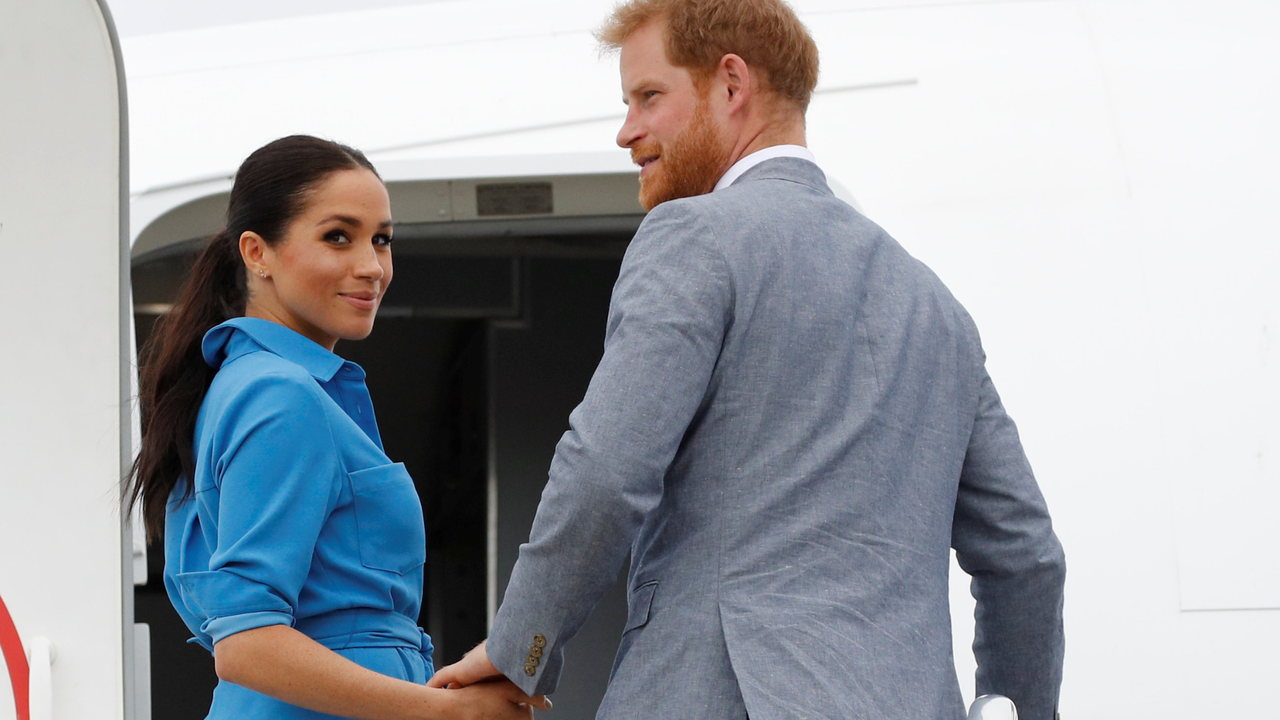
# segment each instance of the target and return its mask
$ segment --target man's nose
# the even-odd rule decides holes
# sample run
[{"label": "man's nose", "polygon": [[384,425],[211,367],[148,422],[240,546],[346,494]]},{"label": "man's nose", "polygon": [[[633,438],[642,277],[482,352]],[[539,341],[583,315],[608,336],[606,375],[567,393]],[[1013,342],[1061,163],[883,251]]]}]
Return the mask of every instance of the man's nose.
[{"label": "man's nose", "polygon": [[634,110],[629,110],[626,118],[616,138],[616,142],[619,147],[625,148],[629,148],[639,140],[643,135],[638,122]]}]

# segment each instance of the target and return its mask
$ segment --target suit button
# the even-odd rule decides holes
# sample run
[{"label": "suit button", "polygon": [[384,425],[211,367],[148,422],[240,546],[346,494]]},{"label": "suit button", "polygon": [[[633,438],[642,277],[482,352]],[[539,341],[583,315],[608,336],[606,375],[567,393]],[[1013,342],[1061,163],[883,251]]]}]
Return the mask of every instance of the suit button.
[{"label": "suit button", "polygon": [[535,635],[533,642],[534,645],[540,648],[544,648],[547,643],[545,637],[541,635]]},{"label": "suit button", "polygon": [[538,658],[542,657],[543,653],[543,648],[536,646],[530,648],[529,656],[534,658]]},{"label": "suit button", "polygon": [[531,677],[535,675],[537,670],[537,666],[533,664],[526,664],[524,667],[524,671],[526,675]]}]

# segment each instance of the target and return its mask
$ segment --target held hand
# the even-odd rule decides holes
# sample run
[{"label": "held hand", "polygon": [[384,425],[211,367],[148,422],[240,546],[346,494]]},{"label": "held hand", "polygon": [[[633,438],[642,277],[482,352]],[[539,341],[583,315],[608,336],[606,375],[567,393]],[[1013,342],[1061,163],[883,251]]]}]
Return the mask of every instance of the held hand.
[{"label": "held hand", "polygon": [[428,681],[428,686],[434,688],[444,688],[465,687],[476,683],[494,679],[506,679],[490,661],[486,649],[486,641],[480,644],[465,655],[461,660],[454,664],[441,669]]},{"label": "held hand", "polygon": [[457,696],[459,701],[455,706],[462,710],[456,717],[468,720],[531,720],[534,709],[547,711],[551,709],[551,702],[543,696],[529,697],[509,680],[504,679],[482,682],[455,690],[451,690],[448,694]]}]

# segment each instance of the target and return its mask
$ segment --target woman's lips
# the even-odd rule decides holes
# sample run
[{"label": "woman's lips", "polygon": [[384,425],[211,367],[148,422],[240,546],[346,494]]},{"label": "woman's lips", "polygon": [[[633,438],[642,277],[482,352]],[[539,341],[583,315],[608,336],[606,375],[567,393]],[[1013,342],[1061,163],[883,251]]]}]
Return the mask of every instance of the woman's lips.
[{"label": "woman's lips", "polygon": [[377,306],[377,294],[370,292],[358,292],[356,293],[341,293],[340,296],[344,298],[347,302],[357,309],[362,310],[374,310]]}]

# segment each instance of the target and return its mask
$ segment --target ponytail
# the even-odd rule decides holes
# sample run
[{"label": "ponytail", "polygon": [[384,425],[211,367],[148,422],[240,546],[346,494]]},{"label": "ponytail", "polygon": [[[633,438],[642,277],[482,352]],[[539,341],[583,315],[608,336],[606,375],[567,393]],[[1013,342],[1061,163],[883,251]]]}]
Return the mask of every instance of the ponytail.
[{"label": "ponytail", "polygon": [[361,168],[376,172],[361,152],[340,144],[307,136],[292,136],[272,142],[251,154],[239,168],[231,193],[226,228],[211,239],[198,256],[172,310],[160,319],[139,354],[140,406],[143,420],[142,447],[125,479],[123,496],[129,508],[140,502],[150,539],[161,537],[168,500],[181,478],[188,478],[181,500],[189,499],[193,491],[190,480],[195,474],[194,435],[200,407],[216,372],[203,360],[202,339],[212,327],[244,314],[248,297],[246,269],[240,254],[239,239],[244,232],[255,231],[271,246],[282,241],[287,225],[305,209],[308,192],[335,171]]},{"label": "ponytail", "polygon": [[[128,499],[131,505],[140,500],[151,536],[158,536],[168,497],[180,476],[194,477],[193,440],[198,411],[215,372],[204,362],[201,347],[203,336],[211,328],[233,317],[243,315],[245,303],[244,266],[240,256],[238,240],[224,231],[210,240],[193,264],[189,278],[169,313],[159,319],[139,355],[140,377],[140,411],[147,420],[141,450],[130,473],[135,479]],[[184,498],[192,492],[188,485]]]}]

